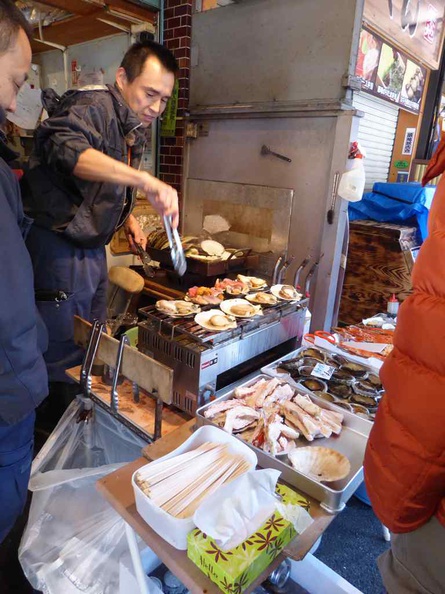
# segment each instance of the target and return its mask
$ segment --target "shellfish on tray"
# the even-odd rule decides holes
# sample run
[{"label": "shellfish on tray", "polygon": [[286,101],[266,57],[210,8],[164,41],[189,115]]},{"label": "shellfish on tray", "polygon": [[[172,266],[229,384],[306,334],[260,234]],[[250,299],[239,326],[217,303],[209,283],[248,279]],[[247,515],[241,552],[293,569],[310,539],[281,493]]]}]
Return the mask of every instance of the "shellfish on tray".
[{"label": "shellfish on tray", "polygon": [[246,295],[250,289],[249,285],[238,280],[234,280],[227,278],[222,280],[218,279],[215,284],[215,289],[223,291],[230,295]]},{"label": "shellfish on tray", "polygon": [[203,286],[199,287],[195,286],[190,288],[185,295],[184,300],[200,305],[219,305],[224,298],[221,290],[215,288],[205,287]]},{"label": "shellfish on tray", "polygon": [[230,299],[232,300],[225,301],[220,304],[220,307],[223,312],[229,315],[242,318],[249,318],[258,315],[263,314],[260,305],[254,305],[243,299]]},{"label": "shellfish on tray", "polygon": [[296,288],[290,285],[277,284],[277,285],[272,286],[270,290],[273,295],[282,300],[289,301],[297,301],[302,299],[302,293],[299,293]]},{"label": "shellfish on tray", "polygon": [[203,312],[197,314],[194,319],[195,322],[202,327],[207,330],[214,331],[224,331],[230,329],[236,328],[237,324],[234,318],[225,314],[219,310],[214,309]]},{"label": "shellfish on tray", "polygon": [[278,302],[278,298],[270,293],[264,292],[257,292],[247,295],[246,294],[246,299],[252,303],[255,303],[266,307],[269,306],[275,306]]},{"label": "shellfish on tray", "polygon": [[249,289],[257,290],[263,288],[267,286],[267,282],[264,279],[252,276],[245,276],[241,274],[237,274],[237,280],[241,281],[241,282],[246,284],[251,288]]},{"label": "shellfish on tray", "polygon": [[182,300],[160,300],[156,302],[155,306],[157,310],[171,317],[187,317],[198,313],[202,310],[198,305],[193,303]]},{"label": "shellfish on tray", "polygon": [[288,456],[293,467],[298,471],[318,481],[329,482],[340,480],[346,478],[350,472],[351,468],[350,462],[347,457],[335,450],[329,448],[317,446],[310,446],[297,448],[291,451]]}]

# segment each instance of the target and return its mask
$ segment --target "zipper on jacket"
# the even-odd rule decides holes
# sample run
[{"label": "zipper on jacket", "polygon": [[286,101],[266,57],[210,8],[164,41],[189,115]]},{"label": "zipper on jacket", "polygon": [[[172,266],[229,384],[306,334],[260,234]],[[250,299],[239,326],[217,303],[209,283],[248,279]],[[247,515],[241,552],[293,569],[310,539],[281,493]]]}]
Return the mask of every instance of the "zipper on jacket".
[{"label": "zipper on jacket", "polygon": [[35,289],[35,297],[36,301],[47,301],[51,302],[52,301],[57,303],[68,300],[68,294],[61,290],[55,290]]}]

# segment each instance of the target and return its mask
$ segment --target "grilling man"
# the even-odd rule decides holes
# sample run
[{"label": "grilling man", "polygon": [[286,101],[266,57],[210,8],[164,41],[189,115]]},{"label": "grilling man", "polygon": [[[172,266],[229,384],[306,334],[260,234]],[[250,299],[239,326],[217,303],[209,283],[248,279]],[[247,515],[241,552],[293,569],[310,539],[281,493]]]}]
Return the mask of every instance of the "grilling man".
[{"label": "grilling man", "polygon": [[[25,211],[36,220],[27,241],[33,263],[38,306],[47,326],[49,334],[49,348],[45,357],[51,382],[66,382],[65,370],[80,363],[82,354],[73,341],[73,316],[77,314],[88,320],[97,318],[103,321],[106,316],[106,291],[107,273],[105,247],[117,229],[123,226],[131,248],[137,243],[145,247],[146,241],[137,221],[131,213],[136,190],[144,194],[161,215],[172,215],[174,227],[178,219],[178,197],[174,189],[146,172],[139,170],[147,129],[163,112],[172,93],[178,66],[173,54],[163,46],[152,41],[135,43],[126,53],[117,71],[115,84],[93,89],[70,90],[60,98],[52,91],[44,92],[44,104],[50,116],[37,129],[29,171],[25,174],[22,187]],[[67,385],[56,383],[52,392],[62,393]]]}]

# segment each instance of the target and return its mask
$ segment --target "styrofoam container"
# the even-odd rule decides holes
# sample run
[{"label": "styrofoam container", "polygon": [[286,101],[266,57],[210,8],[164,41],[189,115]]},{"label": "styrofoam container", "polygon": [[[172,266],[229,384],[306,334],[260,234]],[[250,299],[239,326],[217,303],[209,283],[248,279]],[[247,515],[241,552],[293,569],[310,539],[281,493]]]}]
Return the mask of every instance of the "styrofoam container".
[{"label": "styrofoam container", "polygon": [[132,484],[134,492],[137,511],[150,527],[175,548],[181,550],[187,550],[187,534],[196,527],[193,518],[182,519],[176,518],[154,504],[150,498],[139,488],[135,481],[136,474],[149,466],[158,464],[163,461],[194,449],[205,442],[224,443],[229,444],[229,453],[242,455],[249,464],[249,470],[255,469],[258,462],[256,454],[244,443],[219,428],[211,426],[202,426],[179,447],[165,456],[142,467],[135,472],[132,477]]}]

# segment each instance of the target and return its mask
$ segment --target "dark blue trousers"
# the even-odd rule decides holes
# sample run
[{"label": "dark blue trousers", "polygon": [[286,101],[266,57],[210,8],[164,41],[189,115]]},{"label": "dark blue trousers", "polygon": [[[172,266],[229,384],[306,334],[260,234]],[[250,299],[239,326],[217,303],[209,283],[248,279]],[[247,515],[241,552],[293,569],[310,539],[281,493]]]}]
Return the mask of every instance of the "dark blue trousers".
[{"label": "dark blue trousers", "polygon": [[33,264],[36,290],[48,292],[55,291],[64,291],[68,296],[68,300],[57,303],[53,300],[37,301],[38,308],[47,327],[49,336],[49,347],[45,355],[50,382],[69,382],[64,370],[80,364],[83,356],[83,351],[74,344],[74,314],[90,321],[97,319],[105,322],[106,314],[107,271],[105,247],[90,249],[78,247],[62,235],[48,230],[33,226],[30,231],[26,242]]},{"label": "dark blue trousers", "polygon": [[27,496],[27,490],[33,454],[35,413],[34,411],[14,425],[7,425],[0,422],[0,543],[4,540],[24,508]]}]

